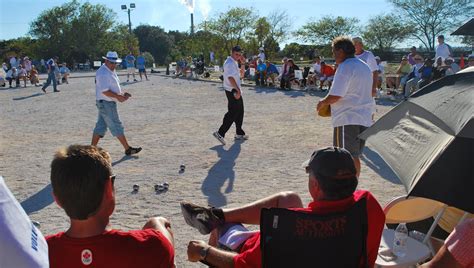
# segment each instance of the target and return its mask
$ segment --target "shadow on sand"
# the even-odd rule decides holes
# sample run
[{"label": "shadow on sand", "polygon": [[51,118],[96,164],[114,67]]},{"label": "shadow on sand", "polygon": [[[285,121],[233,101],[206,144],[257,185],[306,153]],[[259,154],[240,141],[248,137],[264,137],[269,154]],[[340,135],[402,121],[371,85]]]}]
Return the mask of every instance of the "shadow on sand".
[{"label": "shadow on sand", "polygon": [[[227,204],[227,200],[225,194],[232,192],[235,178],[235,173],[234,168],[236,160],[240,154],[242,141],[235,141],[235,143],[227,150],[221,145],[210,148],[211,150],[215,150],[220,158],[209,170],[207,175],[202,184],[201,189],[204,195],[208,197],[208,204],[212,206],[219,207],[225,206]],[[227,186],[223,193],[221,189],[228,180]]]},{"label": "shadow on sand", "polygon": [[114,166],[120,163],[128,160],[137,159],[140,157],[136,156],[130,156],[124,155],[121,159],[117,160],[112,163],[112,166]]},{"label": "shadow on sand", "polygon": [[41,190],[35,194],[31,196],[22,202],[21,201],[21,205],[27,214],[30,214],[37,211],[41,210],[54,202],[54,199],[52,193],[52,188],[51,184],[49,184],[46,186]]},{"label": "shadow on sand", "polygon": [[374,151],[367,147],[365,147],[362,156],[361,154],[361,159],[364,163],[381,177],[386,180],[392,183],[397,184],[402,184],[397,176],[381,157],[380,157],[378,153]]},{"label": "shadow on sand", "polygon": [[35,97],[37,97],[45,94],[43,93],[36,93],[28,96],[20,97],[13,98],[12,100],[16,101],[21,100],[23,100]]}]

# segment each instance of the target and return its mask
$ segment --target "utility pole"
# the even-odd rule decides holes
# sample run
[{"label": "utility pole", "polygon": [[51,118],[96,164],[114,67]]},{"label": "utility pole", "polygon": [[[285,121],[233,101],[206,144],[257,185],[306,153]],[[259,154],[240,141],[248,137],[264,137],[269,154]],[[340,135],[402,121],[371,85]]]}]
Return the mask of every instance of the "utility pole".
[{"label": "utility pole", "polygon": [[127,5],[121,5],[121,9],[125,11],[127,11],[128,15],[129,25],[129,33],[132,34],[131,21],[131,15],[130,17],[131,10],[135,9],[135,3],[130,3],[130,8],[127,7]]}]

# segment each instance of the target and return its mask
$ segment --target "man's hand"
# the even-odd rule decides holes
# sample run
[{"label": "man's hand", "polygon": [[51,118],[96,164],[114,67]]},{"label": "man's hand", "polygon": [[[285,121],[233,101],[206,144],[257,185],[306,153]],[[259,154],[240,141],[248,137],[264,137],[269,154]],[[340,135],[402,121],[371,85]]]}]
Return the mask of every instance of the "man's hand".
[{"label": "man's hand", "polygon": [[319,111],[324,104],[323,101],[325,99],[323,99],[319,101],[317,105],[316,110]]},{"label": "man's hand", "polygon": [[207,248],[210,247],[208,244],[203,241],[199,240],[193,240],[189,242],[187,252],[188,256],[188,260],[192,262],[197,262],[203,260],[200,253],[201,251],[202,250]]},{"label": "man's hand", "polygon": [[128,100],[129,97],[128,96],[118,95],[117,93],[116,99],[120,102],[126,102],[124,101]]},{"label": "man's hand", "polygon": [[241,95],[241,91],[239,90],[238,90],[234,93],[234,97],[236,100],[240,99]]}]

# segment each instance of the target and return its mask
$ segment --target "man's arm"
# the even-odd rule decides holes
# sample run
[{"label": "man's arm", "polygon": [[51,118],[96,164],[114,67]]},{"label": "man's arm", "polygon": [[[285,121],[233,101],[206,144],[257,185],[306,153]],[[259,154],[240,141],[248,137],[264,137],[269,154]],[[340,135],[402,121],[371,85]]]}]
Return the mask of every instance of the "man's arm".
[{"label": "man's arm", "polygon": [[378,70],[373,72],[373,76],[372,93],[372,97],[375,97],[376,96],[376,92],[378,81],[378,77],[379,75]]},{"label": "man's arm", "polygon": [[129,97],[128,96],[124,96],[116,93],[112,91],[109,88],[109,90],[102,92],[102,94],[108,97],[114,98],[118,100],[119,102],[123,102],[127,100],[128,100]]},{"label": "man's arm", "polygon": [[449,251],[445,245],[443,245],[441,249],[438,252],[433,258],[431,261],[420,266],[420,267],[425,268],[441,268],[445,267],[458,268],[462,268],[463,266],[459,264],[452,254]]},{"label": "man's arm", "polygon": [[[194,240],[189,242],[187,251],[188,255],[188,260],[192,262],[202,261],[212,266],[223,268],[234,268],[234,263],[233,259],[237,254],[237,253],[225,251],[208,245],[208,244],[203,241]],[[201,253],[202,251],[208,251],[204,259]]]},{"label": "man's arm", "polygon": [[318,111],[320,110],[322,106],[329,105],[330,105],[337,102],[338,101],[342,98],[341,96],[329,95],[323,99],[318,102],[316,110]]}]

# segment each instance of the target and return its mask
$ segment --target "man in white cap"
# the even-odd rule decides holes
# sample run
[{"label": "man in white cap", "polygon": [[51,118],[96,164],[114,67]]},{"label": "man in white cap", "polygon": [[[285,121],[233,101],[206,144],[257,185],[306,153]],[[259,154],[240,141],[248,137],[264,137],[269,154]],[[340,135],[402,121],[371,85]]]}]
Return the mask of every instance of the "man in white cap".
[{"label": "man in white cap", "polygon": [[105,58],[104,56],[105,62],[96,72],[96,105],[99,111],[98,118],[94,131],[91,144],[96,146],[101,138],[105,135],[107,128],[111,131],[112,135],[118,139],[124,148],[126,156],[139,153],[142,149],[141,147],[131,147],[128,142],[124,134],[124,128],[118,115],[116,101],[123,102],[127,101],[132,96],[128,93],[122,93],[118,77],[115,71],[116,65],[123,61],[118,56],[117,52],[110,50]]}]

